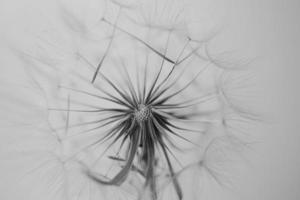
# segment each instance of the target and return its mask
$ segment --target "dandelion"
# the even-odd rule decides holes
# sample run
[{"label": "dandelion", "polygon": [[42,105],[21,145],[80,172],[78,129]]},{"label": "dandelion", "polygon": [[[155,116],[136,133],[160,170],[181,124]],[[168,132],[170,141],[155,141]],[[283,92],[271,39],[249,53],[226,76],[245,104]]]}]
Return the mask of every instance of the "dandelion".
[{"label": "dandelion", "polygon": [[[77,19],[70,22],[71,16],[63,16],[64,21],[75,34],[74,39],[80,47],[73,52],[64,48],[60,51],[62,60],[42,60],[40,55],[35,56],[22,52],[20,55],[30,61],[32,71],[28,71],[34,83],[45,100],[47,125],[58,146],[54,151],[60,171],[64,170],[69,173],[63,178],[58,174],[60,186],[67,188],[64,194],[70,199],[91,198],[99,192],[102,197],[119,199],[117,192],[123,198],[156,200],[166,198],[166,191],[170,189],[173,199],[179,200],[192,198],[183,179],[191,169],[196,169],[198,173],[203,169],[218,183],[223,185],[219,168],[215,166],[210,156],[215,153],[216,146],[222,146],[230,136],[223,132],[225,107],[234,111],[238,111],[225,94],[225,90],[218,80],[226,69],[213,59],[208,50],[209,39],[200,40],[187,35],[185,20],[180,9],[174,9],[175,5],[171,0],[139,3],[135,2],[124,3],[115,0],[106,2],[106,11],[97,23],[100,28],[93,35],[101,29],[101,39],[91,42],[88,37],[91,26],[87,27],[79,25]],[[46,48],[53,47],[56,52],[60,45],[43,41]],[[86,51],[91,46],[97,46],[94,50]],[[252,118],[247,112],[246,119]],[[237,112],[242,116],[245,112]],[[146,10],[151,4],[151,9]],[[72,174],[73,169],[76,175]]]}]

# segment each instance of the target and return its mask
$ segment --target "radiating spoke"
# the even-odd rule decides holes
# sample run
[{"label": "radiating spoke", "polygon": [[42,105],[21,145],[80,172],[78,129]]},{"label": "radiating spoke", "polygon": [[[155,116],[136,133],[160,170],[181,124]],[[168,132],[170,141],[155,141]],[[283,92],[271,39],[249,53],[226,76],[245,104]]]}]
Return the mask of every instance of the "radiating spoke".
[{"label": "radiating spoke", "polygon": [[[117,29],[131,37],[137,41],[138,41],[147,47],[151,50],[156,54],[164,59],[169,62],[173,64],[175,63],[174,61],[169,58],[165,56],[160,52],[154,48],[144,41],[133,34],[118,26],[117,27],[116,25]],[[104,18],[103,21],[110,25],[114,25],[113,24]]]}]

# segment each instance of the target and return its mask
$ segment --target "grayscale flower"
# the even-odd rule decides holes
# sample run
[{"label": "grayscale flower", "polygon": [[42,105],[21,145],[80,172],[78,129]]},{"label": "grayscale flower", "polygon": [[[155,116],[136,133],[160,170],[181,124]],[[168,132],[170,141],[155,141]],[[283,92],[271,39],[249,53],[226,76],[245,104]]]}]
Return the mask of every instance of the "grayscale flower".
[{"label": "grayscale flower", "polygon": [[[48,199],[149,199],[153,200],[164,199],[200,199],[200,187],[206,176],[221,185],[226,185],[228,176],[222,170],[235,152],[240,152],[245,143],[239,136],[234,134],[236,126],[231,126],[230,121],[241,121],[246,124],[257,117],[232,99],[229,80],[225,79],[227,73],[239,73],[239,69],[224,66],[222,62],[213,58],[208,47],[211,37],[201,40],[190,36],[182,5],[175,0],[128,2],[113,0],[102,4],[106,9],[99,18],[89,25],[72,11],[68,10],[67,4],[60,10],[61,24],[55,24],[55,27],[63,27],[60,32],[44,31],[38,38],[38,49],[31,52],[18,50],[17,54],[26,64],[25,70],[43,103],[36,107],[43,108],[41,120],[44,128],[40,134],[52,141],[53,145],[45,150],[47,159],[24,174],[24,179],[30,181],[36,175],[40,179],[44,172],[52,175],[46,181],[54,196],[48,195]],[[98,12],[89,7],[87,11],[79,13]],[[34,198],[38,199],[41,191],[36,191]],[[28,139],[32,140],[37,136],[31,135]],[[40,153],[39,147],[33,151]],[[50,167],[51,173],[46,170]]]}]

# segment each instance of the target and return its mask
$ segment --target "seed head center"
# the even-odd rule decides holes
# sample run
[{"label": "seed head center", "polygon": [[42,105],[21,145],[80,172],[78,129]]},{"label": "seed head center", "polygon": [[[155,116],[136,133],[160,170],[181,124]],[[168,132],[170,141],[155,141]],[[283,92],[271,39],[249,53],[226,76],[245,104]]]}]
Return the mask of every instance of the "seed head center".
[{"label": "seed head center", "polygon": [[134,114],[135,119],[139,122],[142,122],[146,120],[150,117],[151,109],[150,110],[149,106],[146,106],[142,104],[141,103],[135,111]]}]

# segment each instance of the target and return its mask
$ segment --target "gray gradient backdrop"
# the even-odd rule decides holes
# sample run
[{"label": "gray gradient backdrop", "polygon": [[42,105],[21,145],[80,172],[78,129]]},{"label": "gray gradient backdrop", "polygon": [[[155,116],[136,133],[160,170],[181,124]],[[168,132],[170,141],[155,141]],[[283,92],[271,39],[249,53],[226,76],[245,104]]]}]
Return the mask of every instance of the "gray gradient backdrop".
[{"label": "gray gradient backdrop", "polygon": [[[209,29],[211,23],[222,28],[222,32],[216,41],[216,51],[232,50],[237,52],[237,56],[254,57],[260,58],[255,63],[256,67],[260,68],[259,81],[259,86],[264,92],[264,99],[259,107],[268,116],[270,123],[256,129],[254,134],[260,142],[254,146],[249,159],[251,164],[251,169],[244,173],[233,190],[222,189],[212,193],[208,199],[237,200],[300,200],[300,194],[300,119],[299,115],[300,111],[300,98],[299,94],[300,80],[300,72],[299,68],[300,60],[300,0],[192,0],[199,8],[198,12],[192,13],[203,18],[204,24]],[[28,15],[23,12],[32,6],[31,10],[38,10],[40,6],[46,7],[47,3],[38,3],[31,0],[0,0],[0,69],[1,79],[12,75],[14,61],[10,59],[4,47],[7,40],[22,40],[22,38],[14,38],[15,34],[19,27],[34,17],[34,13]],[[0,183],[0,193],[3,189]]]}]

